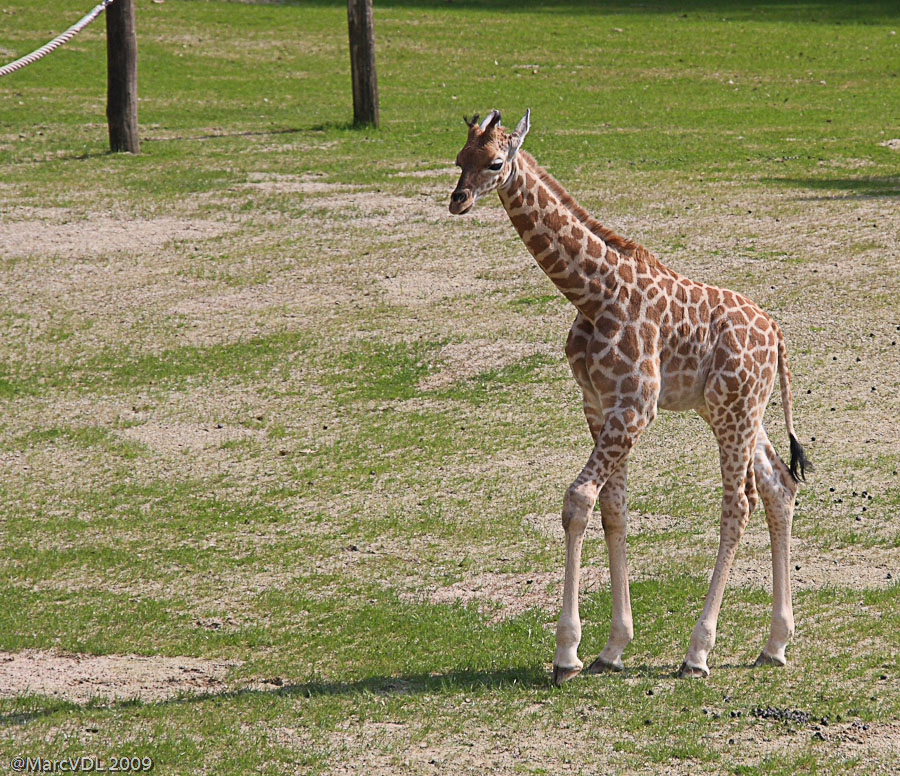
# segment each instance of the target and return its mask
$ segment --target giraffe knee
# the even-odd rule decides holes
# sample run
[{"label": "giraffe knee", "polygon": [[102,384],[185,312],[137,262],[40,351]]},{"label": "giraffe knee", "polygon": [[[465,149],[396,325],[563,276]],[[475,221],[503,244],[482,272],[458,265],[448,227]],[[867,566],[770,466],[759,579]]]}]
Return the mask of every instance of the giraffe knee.
[{"label": "giraffe knee", "polygon": [[590,484],[572,484],[565,493],[562,514],[562,522],[563,528],[566,533],[573,531],[578,534],[582,533],[586,528],[596,500],[596,488],[589,487]]},{"label": "giraffe knee", "polygon": [[625,531],[627,518],[626,499],[624,493],[606,493],[604,490],[600,495],[598,501],[601,513],[602,526],[605,533]]}]

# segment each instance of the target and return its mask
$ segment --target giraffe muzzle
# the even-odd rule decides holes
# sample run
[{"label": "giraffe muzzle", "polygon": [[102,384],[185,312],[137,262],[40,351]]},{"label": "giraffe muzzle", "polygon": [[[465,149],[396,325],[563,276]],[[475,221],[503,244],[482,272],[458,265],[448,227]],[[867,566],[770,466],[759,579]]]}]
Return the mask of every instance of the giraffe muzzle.
[{"label": "giraffe muzzle", "polygon": [[449,207],[450,214],[461,215],[467,212],[471,208],[474,203],[474,198],[471,190],[461,190],[457,189],[451,195]]}]

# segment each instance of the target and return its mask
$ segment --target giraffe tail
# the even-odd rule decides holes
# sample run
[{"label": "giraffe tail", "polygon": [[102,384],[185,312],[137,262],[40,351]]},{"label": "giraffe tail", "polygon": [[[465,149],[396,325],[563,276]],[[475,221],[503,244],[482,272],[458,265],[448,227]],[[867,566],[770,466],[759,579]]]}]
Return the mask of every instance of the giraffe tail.
[{"label": "giraffe tail", "polygon": [[778,368],[781,396],[781,400],[790,441],[790,459],[789,468],[791,475],[796,482],[805,481],[806,470],[813,471],[814,467],[806,456],[804,449],[796,437],[793,426],[792,413],[792,399],[790,383],[791,376],[787,361],[787,354],[785,342],[782,333],[778,329]]}]

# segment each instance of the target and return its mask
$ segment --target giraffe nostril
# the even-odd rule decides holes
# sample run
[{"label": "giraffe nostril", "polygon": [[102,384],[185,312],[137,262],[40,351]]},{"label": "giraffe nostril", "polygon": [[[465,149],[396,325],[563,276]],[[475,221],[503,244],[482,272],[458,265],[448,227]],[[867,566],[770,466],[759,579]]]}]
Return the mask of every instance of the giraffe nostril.
[{"label": "giraffe nostril", "polygon": [[463,191],[454,191],[451,196],[451,201],[459,203],[464,201],[467,197],[467,193]]}]

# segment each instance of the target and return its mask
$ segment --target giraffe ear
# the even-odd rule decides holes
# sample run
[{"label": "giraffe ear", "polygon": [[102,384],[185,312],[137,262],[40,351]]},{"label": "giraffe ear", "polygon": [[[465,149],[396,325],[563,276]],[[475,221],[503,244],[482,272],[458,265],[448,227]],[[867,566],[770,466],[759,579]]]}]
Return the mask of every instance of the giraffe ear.
[{"label": "giraffe ear", "polygon": [[508,158],[512,159],[520,148],[526,136],[530,129],[530,109],[527,109],[525,114],[516,127],[513,133],[510,135],[508,149]]},{"label": "giraffe ear", "polygon": [[499,122],[501,117],[500,112],[493,108],[481,124],[480,127],[481,132],[485,132],[492,128]]}]

